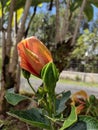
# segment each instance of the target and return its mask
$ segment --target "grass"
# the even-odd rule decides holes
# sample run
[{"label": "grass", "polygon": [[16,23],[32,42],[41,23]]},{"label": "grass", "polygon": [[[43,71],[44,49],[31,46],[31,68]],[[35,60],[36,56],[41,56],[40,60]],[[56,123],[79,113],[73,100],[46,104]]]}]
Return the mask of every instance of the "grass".
[{"label": "grass", "polygon": [[98,83],[90,82],[77,81],[68,79],[61,79],[58,81],[66,84],[70,84],[73,85],[73,84],[77,86],[81,86],[90,87],[98,87]]},{"label": "grass", "polygon": [[[98,83],[90,82],[77,81],[69,79],[61,78],[60,78],[58,82],[72,85],[76,85],[76,87],[80,86],[89,87],[98,87]],[[31,75],[32,80],[34,77],[34,79],[38,79],[38,80],[40,79],[35,76]],[[22,76],[23,76],[23,75],[22,74]]]},{"label": "grass", "polygon": [[[86,82],[78,81],[67,79],[61,79],[58,81],[66,84],[72,84],[73,86],[73,84],[77,86],[81,86],[92,87],[98,87],[98,83],[91,82],[90,84],[90,82]],[[2,53],[2,48],[0,46],[0,73],[1,71],[2,59],[2,55],[1,57]],[[35,78],[37,77],[32,76]]]}]

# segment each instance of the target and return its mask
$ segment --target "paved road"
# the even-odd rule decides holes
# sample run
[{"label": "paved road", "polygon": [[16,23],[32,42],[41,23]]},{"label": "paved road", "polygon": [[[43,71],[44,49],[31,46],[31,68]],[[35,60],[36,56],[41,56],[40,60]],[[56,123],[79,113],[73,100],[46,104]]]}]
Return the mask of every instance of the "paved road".
[{"label": "paved road", "polygon": [[[96,96],[97,98],[98,96],[98,87],[89,87],[81,86],[77,86],[73,84],[74,85],[70,84],[66,84],[62,82],[58,82],[57,85],[56,89],[56,93],[59,93],[65,90],[66,91],[70,90],[73,94],[74,93],[80,90],[85,90],[90,96],[92,94]],[[20,91],[23,91],[32,92],[32,91],[27,82],[26,79],[22,78],[21,81],[21,86]],[[37,89],[41,84],[43,82],[39,79],[35,78],[31,78],[30,80],[36,91]]]}]

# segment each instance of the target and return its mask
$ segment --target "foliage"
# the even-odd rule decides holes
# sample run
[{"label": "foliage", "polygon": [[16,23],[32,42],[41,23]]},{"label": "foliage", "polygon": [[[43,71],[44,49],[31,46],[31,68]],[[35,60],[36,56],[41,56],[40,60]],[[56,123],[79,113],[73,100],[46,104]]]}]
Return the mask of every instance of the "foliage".
[{"label": "foliage", "polygon": [[[34,107],[30,109],[26,110],[21,110],[23,111],[18,110],[14,110],[14,109],[9,111],[8,114],[14,117],[19,119],[24,122],[33,126],[46,129],[53,130],[57,129],[62,130],[66,129],[70,130],[77,130],[81,127],[86,130],[93,129],[98,129],[96,115],[98,108],[97,102],[98,102],[95,96],[94,95],[88,96],[85,91],[82,91],[78,92],[71,97],[70,98],[71,94],[70,91],[66,92],[63,92],[59,94],[56,94],[55,91],[56,83],[59,77],[58,72],[55,66],[51,61],[50,63],[46,64],[43,68],[41,72],[41,77],[43,80],[43,86],[39,87],[36,93],[36,90],[35,93],[35,98],[33,99],[37,104],[38,108]],[[25,96],[25,97],[21,95],[7,92],[5,96],[7,100],[10,104],[15,105],[24,100],[27,99],[31,101],[32,99]],[[78,118],[78,114],[81,115],[81,114],[84,116],[79,116],[79,120]],[[82,114],[84,113],[89,116],[86,116]],[[95,123],[91,123],[91,121],[93,122]],[[90,116],[92,116],[94,117],[90,117]],[[38,90],[40,89],[41,91]]]},{"label": "foliage", "polygon": [[[36,15],[33,20],[33,22],[32,22],[30,27],[28,37],[30,35],[34,35],[41,39],[48,47],[50,43],[50,45],[53,44],[54,44],[55,40],[54,42],[55,32],[55,15],[51,15],[48,13],[45,14],[43,13],[38,14],[40,13],[36,14]],[[51,31],[51,36],[50,34]]]},{"label": "foliage", "polygon": [[[25,111],[16,111],[14,110],[9,112],[8,114],[12,116],[16,117],[23,121],[27,123],[35,126],[40,127],[47,129],[54,129],[56,122],[64,120],[62,116],[61,117],[62,113],[66,107],[66,105],[63,105],[66,103],[70,96],[70,92],[63,92],[59,98],[59,95],[56,96],[55,92],[55,88],[52,88],[56,86],[56,82],[57,82],[58,78],[58,72],[55,66],[52,62],[50,62],[43,68],[41,74],[42,72],[42,78],[44,74],[43,83],[42,91],[37,91],[39,92],[35,93],[36,99],[40,106],[40,108],[33,108],[29,110]],[[11,93],[6,93],[6,98],[8,102],[14,105],[18,103],[23,100],[25,100],[25,97],[21,96],[20,96],[16,94],[15,95]],[[75,107],[73,105],[72,110],[72,112],[67,120],[65,121],[62,129],[66,127],[66,128],[72,124],[73,124],[74,120],[74,117],[76,121]],[[67,127],[65,123],[66,121],[70,123],[67,123]],[[53,82],[55,82],[55,83],[52,87],[52,84]],[[49,77],[51,77],[51,79],[49,80]],[[51,81],[51,84],[50,85],[49,81],[50,83]],[[14,96],[14,98],[11,97]],[[49,123],[46,122],[48,121]],[[49,124],[51,125],[46,125]],[[53,73],[50,73],[51,72]],[[50,91],[51,90],[53,91]]]},{"label": "foliage", "polygon": [[85,58],[86,52],[89,56],[94,54],[95,53],[94,50],[95,52],[94,47],[97,43],[97,35],[93,32],[91,32],[87,29],[83,31],[85,32],[78,38],[76,48],[73,52],[72,54],[74,58],[75,56],[76,58],[76,55],[79,60],[82,56],[82,59],[84,56]]},{"label": "foliage", "polygon": [[[24,96],[18,94],[15,94],[10,92],[7,92],[5,96],[7,100],[10,104],[15,105],[22,101],[27,99],[31,101],[35,100],[38,106],[37,108],[36,107],[31,108],[27,110],[22,110],[21,112],[20,110],[11,110],[8,112],[8,114],[16,118],[33,126],[50,130],[54,130],[55,129],[63,130],[66,129],[66,130],[78,130],[78,129],[84,129],[84,130],[95,129],[97,130],[98,129],[97,123],[98,123],[96,116],[98,109],[98,101],[94,95],[88,96],[87,93],[85,91],[80,91],[71,96],[71,94],[69,90],[68,92],[63,92],[59,94],[55,94],[55,91],[51,91],[51,94],[50,91],[47,91],[49,89],[49,87],[47,86],[47,84],[50,86],[50,89],[51,89],[51,84],[48,84],[48,79],[46,81],[43,79],[43,86],[41,87],[41,91],[38,91],[40,89],[38,88],[37,92],[35,93],[35,98],[34,99]],[[52,72],[51,75],[51,76],[49,71],[54,71],[55,73],[59,73],[57,72],[56,68],[54,69],[55,66],[53,68],[51,68],[51,65],[53,65],[53,63],[48,63],[45,68],[42,69],[42,76],[44,73],[46,73],[44,78],[49,78],[49,77],[47,77],[48,75],[52,77],[53,76],[54,77],[54,74]],[[49,80],[49,82],[53,83],[54,80],[54,82],[58,80],[55,80],[56,77],[51,79],[51,81]],[[47,82],[47,84],[44,84],[44,82]],[[81,106],[83,106],[82,108]],[[79,114],[79,116],[78,115]]]},{"label": "foliage", "polygon": [[[86,15],[88,19],[88,21],[92,20],[93,16],[93,12],[94,10],[92,4],[98,7],[98,1],[88,0],[86,1],[86,5],[84,11],[84,12]],[[71,11],[74,11],[77,7],[81,6],[82,2],[82,0],[75,0],[75,2],[73,2],[71,7]]]},{"label": "foliage", "polygon": [[[59,94],[56,94],[55,91],[57,80],[58,82],[59,74],[58,70],[56,67],[53,62],[46,64],[42,69],[41,74],[39,73],[43,82],[42,86],[40,86],[36,92],[34,88],[33,88],[29,81],[30,75],[26,75],[28,73],[24,71],[25,75],[29,84],[32,89],[33,89],[35,96],[34,100],[37,104],[39,108],[32,108],[28,110],[21,110],[23,111],[15,110],[10,110],[8,114],[21,120],[31,125],[47,129],[55,130],[53,129],[62,129],[60,130],[67,129],[79,129],[79,125],[81,126],[82,124],[82,129],[85,129],[85,124],[87,125],[86,130],[96,128],[94,129],[98,129],[97,125],[93,126],[93,124],[90,125],[90,119],[93,120],[94,124],[98,124],[97,119],[89,117],[84,116],[84,118],[80,117],[79,121],[78,119],[78,115],[76,110],[78,109],[80,113],[84,112],[91,116],[91,115],[95,117],[97,112],[97,100],[96,98],[92,96],[82,101],[79,98],[78,102],[78,106],[74,100],[74,104],[71,103],[73,103],[71,98],[69,97],[71,96],[70,92],[63,92]],[[26,15],[22,15],[23,11],[23,9],[25,6],[25,0],[23,2],[22,0],[16,1],[16,4],[14,10],[12,7],[12,12],[10,10],[11,0],[2,0],[0,3],[0,7],[2,7],[2,10],[0,10],[0,18],[2,18],[2,30],[3,34],[7,29],[7,36],[5,37],[6,45],[5,56],[3,60],[6,63],[6,58],[7,60],[7,64],[4,64],[3,69],[5,72],[3,76],[5,75],[7,76],[2,78],[9,82],[6,83],[2,90],[3,95],[1,99],[2,99],[2,103],[0,104],[4,104],[3,101],[3,97],[7,87],[4,87],[9,83],[11,83],[8,81],[14,82],[15,82],[13,86],[9,85],[11,87],[13,87],[18,79],[13,78],[18,77],[18,73],[16,76],[16,70],[12,68],[16,68],[17,57],[16,48],[14,48],[13,54],[16,54],[16,55],[10,55],[12,44],[10,42],[14,40],[11,37],[12,32],[10,31],[14,29],[10,26],[12,25],[14,26],[12,21],[13,21],[12,15],[9,14],[14,12],[16,11],[18,16],[16,22],[16,32],[15,37],[17,37],[18,38],[13,41],[17,42],[21,42],[20,41],[24,35],[27,23],[26,20],[27,16],[30,6],[36,6],[42,2],[50,2],[50,0],[36,0],[36,2],[33,0],[31,5],[30,2],[28,8],[28,9],[24,11]],[[37,22],[36,28],[38,24],[40,25],[38,29],[39,33],[38,36],[44,32],[40,29],[46,30],[46,31],[45,35],[42,35],[42,40],[46,42],[50,40],[54,43],[55,31],[55,17],[51,15],[50,23],[48,23],[48,21],[50,17],[48,18],[46,13],[46,18],[41,17],[45,20],[41,22],[43,26],[42,27],[40,23],[41,19]],[[62,62],[65,58],[65,48],[67,48],[66,50],[66,54],[70,52],[71,49],[72,51],[71,41],[72,39],[70,38],[67,43],[66,41],[62,42],[62,48],[60,43],[54,48],[60,52],[60,55],[56,55],[57,61],[61,61],[59,63],[63,65],[64,62]],[[12,105],[16,105],[22,101],[27,99],[31,101],[33,99],[16,94],[7,92],[5,95],[6,100]],[[82,1],[81,0],[77,0],[73,1],[73,0],[70,3],[70,7],[67,11],[71,14],[68,17],[68,21],[66,22],[69,22],[72,17],[73,12],[77,9],[82,5]],[[97,2],[89,0],[88,2],[87,0],[87,8],[85,7],[84,11],[89,20],[93,19],[92,18],[93,10],[91,4],[95,4],[97,7]],[[36,55],[34,54],[27,49],[26,53],[30,54],[26,57],[28,58],[23,58],[29,61],[29,67],[35,64],[33,63],[34,58],[31,58],[32,57]],[[81,51],[81,55],[83,56],[83,54],[87,49],[85,45],[84,46],[84,52]],[[38,62],[39,60],[42,64],[42,60],[39,59],[35,61]],[[22,25],[19,25],[20,21],[22,21]],[[15,64],[15,65],[11,66],[11,62]],[[35,65],[36,71],[38,66]],[[64,4],[64,2],[68,4],[67,1],[63,1]],[[7,69],[7,68],[11,68],[11,70],[11,71]],[[26,16],[22,18],[21,20],[21,16]],[[28,70],[32,70],[30,67]],[[92,113],[92,110],[94,110],[94,113]],[[86,32],[88,37],[88,32]],[[86,41],[88,41],[89,40],[87,38]],[[80,55],[78,59],[81,58]],[[81,46],[81,43],[78,45]],[[91,14],[89,13],[91,10]],[[39,17],[37,17],[36,22],[38,18]],[[79,50],[75,52],[79,52]],[[25,63],[27,63],[28,64],[26,60]],[[36,29],[35,32],[37,32]],[[12,57],[12,59],[9,58]],[[8,21],[9,18],[9,23]],[[51,31],[51,36],[50,34]],[[62,52],[60,51],[63,50]],[[23,64],[24,66],[24,61]],[[93,104],[92,102],[93,99]]]},{"label": "foliage", "polygon": [[98,57],[98,53],[97,48],[98,48],[98,44],[97,40],[98,42],[97,33],[97,29],[96,29],[92,32],[91,32],[87,29],[85,29],[83,33],[84,34],[82,34],[78,37],[77,42],[75,46],[75,48],[72,53],[70,59],[72,65],[70,66],[75,69],[76,67],[77,69],[77,71],[81,71],[90,72],[97,73],[98,71],[97,61]]}]

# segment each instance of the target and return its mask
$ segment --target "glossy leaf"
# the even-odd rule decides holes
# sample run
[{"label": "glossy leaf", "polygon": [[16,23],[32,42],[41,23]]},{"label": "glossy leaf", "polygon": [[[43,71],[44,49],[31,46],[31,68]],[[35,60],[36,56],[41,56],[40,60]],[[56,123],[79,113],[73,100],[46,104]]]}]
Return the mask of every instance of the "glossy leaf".
[{"label": "glossy leaf", "polygon": [[9,92],[6,92],[5,97],[8,103],[14,106],[18,104],[18,103],[27,99],[30,99],[28,97],[21,95]]},{"label": "glossy leaf", "polygon": [[64,130],[69,127],[77,121],[77,116],[75,106],[72,106],[72,109],[70,114],[68,118],[64,121],[63,125],[60,129],[60,130]]},{"label": "glossy leaf", "polygon": [[86,123],[82,121],[79,121],[77,122],[70,127],[65,130],[87,130],[87,128]]},{"label": "glossy leaf", "polygon": [[42,110],[37,108],[31,108],[33,109],[21,111],[17,110],[15,110],[8,112],[8,114],[19,119],[24,122],[26,122],[26,123],[36,127],[49,129],[50,127],[49,128],[49,123],[47,119],[46,119],[44,115],[42,115]]},{"label": "glossy leaf", "polygon": [[88,1],[97,7],[98,7],[98,0],[88,0]]},{"label": "glossy leaf", "polygon": [[88,21],[92,20],[93,16],[94,10],[91,4],[88,3],[85,8],[84,11],[88,19]]},{"label": "glossy leaf", "polygon": [[65,103],[67,102],[70,97],[71,93],[72,92],[68,91],[64,93],[62,93],[62,97],[57,99],[56,100],[56,115],[61,114],[59,113],[63,112],[66,107]]},{"label": "glossy leaf", "polygon": [[87,127],[87,129],[85,130],[98,130],[98,121],[95,117],[85,116],[80,116],[79,119],[80,121],[84,121],[86,123]]},{"label": "glossy leaf", "polygon": [[[95,0],[93,1],[93,0],[88,0],[86,1],[86,5],[85,5],[84,12],[88,19],[88,21],[92,20],[93,17],[93,11],[94,11],[92,4],[94,4],[95,5],[96,4],[97,5],[98,3],[97,2],[94,2]],[[75,0],[76,3],[77,3],[78,6],[77,6],[77,9],[78,7],[81,7],[83,0]],[[97,0],[96,1],[97,1]]]}]

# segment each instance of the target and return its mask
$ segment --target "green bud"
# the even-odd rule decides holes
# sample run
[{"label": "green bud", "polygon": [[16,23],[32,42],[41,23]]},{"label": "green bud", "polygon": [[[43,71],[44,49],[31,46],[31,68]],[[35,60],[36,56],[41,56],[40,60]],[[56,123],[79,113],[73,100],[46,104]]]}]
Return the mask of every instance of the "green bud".
[{"label": "green bud", "polygon": [[41,95],[41,97],[44,93],[44,91],[43,87],[39,87],[37,91],[37,93]]},{"label": "green bud", "polygon": [[52,93],[53,92],[54,92],[56,86],[56,82],[57,82],[59,77],[59,73],[58,70],[53,62],[50,62],[44,66],[41,72],[41,78],[42,78],[48,92]]},{"label": "green bud", "polygon": [[30,77],[30,73],[27,71],[23,69],[22,70],[22,71],[24,78],[29,79]]},{"label": "green bud", "polygon": [[90,103],[95,103],[96,97],[94,95],[90,95],[89,99]]}]

